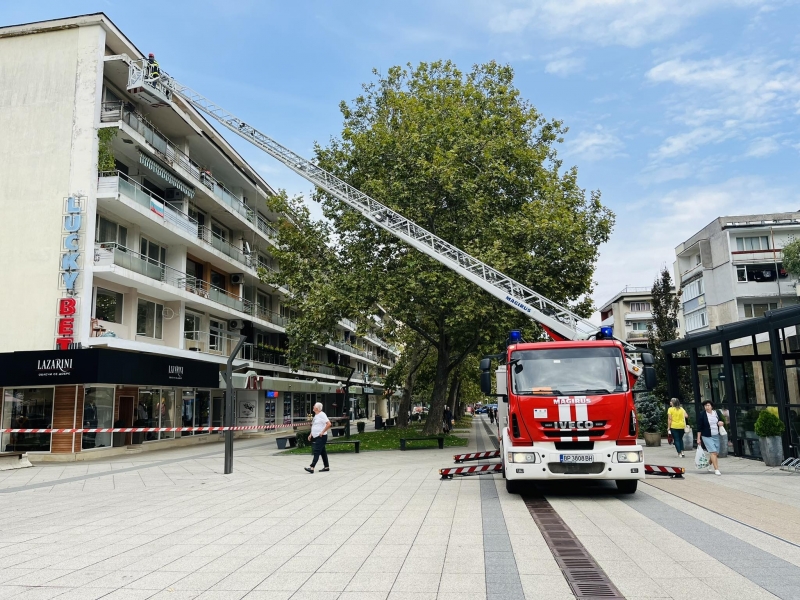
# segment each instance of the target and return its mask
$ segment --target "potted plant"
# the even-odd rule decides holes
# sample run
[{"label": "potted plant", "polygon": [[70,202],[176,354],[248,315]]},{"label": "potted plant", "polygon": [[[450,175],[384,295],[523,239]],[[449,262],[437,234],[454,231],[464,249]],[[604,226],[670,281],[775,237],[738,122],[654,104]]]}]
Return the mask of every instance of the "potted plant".
[{"label": "potted plant", "polygon": [[653,394],[647,393],[640,393],[636,402],[637,417],[639,421],[639,427],[643,434],[646,446],[651,447],[659,447],[661,444],[661,427],[663,418],[664,408],[661,403]]},{"label": "potted plant", "polygon": [[774,411],[769,408],[761,411],[755,423],[755,431],[759,438],[759,442],[762,458],[766,465],[771,467],[778,466],[782,463],[784,459],[782,441],[782,435],[785,430],[785,426]]}]

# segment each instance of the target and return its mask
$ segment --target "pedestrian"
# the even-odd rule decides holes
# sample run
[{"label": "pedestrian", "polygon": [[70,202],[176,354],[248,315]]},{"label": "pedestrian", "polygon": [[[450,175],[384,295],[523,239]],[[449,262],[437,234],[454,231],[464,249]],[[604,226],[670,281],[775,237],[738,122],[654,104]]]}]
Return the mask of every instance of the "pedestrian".
[{"label": "pedestrian", "polygon": [[720,445],[719,427],[724,425],[722,413],[718,410],[713,410],[713,404],[709,399],[703,402],[704,411],[700,415],[697,426],[697,442],[700,446],[701,440],[710,456],[709,457],[710,464],[708,471],[713,472],[717,475],[721,475],[718,462],[718,456]]},{"label": "pedestrian", "polygon": [[447,434],[450,432],[452,420],[452,414],[448,406],[445,406],[443,416],[443,431]]},{"label": "pedestrian", "polygon": [[668,410],[668,428],[671,432],[676,450],[680,457],[685,457],[684,452],[683,437],[685,432],[686,422],[688,416],[677,398],[672,398],[670,402],[671,406]]},{"label": "pedestrian", "polygon": [[494,420],[499,424],[498,416],[498,412],[496,406],[493,410]]},{"label": "pedestrian", "polygon": [[322,403],[318,402],[313,406],[314,415],[308,440],[312,442],[313,452],[313,459],[310,467],[306,467],[305,471],[313,474],[314,470],[320,456],[323,462],[323,467],[320,472],[326,472],[330,470],[327,453],[325,448],[327,441],[327,433],[332,425],[326,414],[322,411],[323,407]]},{"label": "pedestrian", "polygon": [[492,407],[490,407],[487,409],[487,413],[489,417],[490,423],[494,424],[494,412]]}]

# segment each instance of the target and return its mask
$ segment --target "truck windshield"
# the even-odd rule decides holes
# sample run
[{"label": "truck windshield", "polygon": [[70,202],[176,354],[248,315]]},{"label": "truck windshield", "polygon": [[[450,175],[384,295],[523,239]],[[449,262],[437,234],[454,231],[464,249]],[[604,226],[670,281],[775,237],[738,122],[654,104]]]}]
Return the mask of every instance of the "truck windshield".
[{"label": "truck windshield", "polygon": [[597,348],[575,348],[549,349],[512,352],[510,361],[513,389],[514,393],[520,395],[560,395],[597,394],[623,392],[628,390],[626,371],[623,356],[618,348],[609,347]]}]

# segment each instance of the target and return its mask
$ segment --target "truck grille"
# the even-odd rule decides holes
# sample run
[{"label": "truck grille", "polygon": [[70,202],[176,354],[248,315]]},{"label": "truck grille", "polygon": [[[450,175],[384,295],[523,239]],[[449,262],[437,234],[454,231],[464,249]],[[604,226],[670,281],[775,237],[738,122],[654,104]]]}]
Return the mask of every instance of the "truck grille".
[{"label": "truck grille", "polygon": [[558,463],[552,462],[547,464],[552,473],[576,475],[597,474],[602,473],[606,464],[602,462],[584,463]]},{"label": "truck grille", "polygon": [[596,430],[589,430],[565,431],[563,432],[559,430],[549,431],[543,431],[544,435],[551,438],[556,438],[576,436],[602,437],[605,433],[605,431],[601,429]]}]

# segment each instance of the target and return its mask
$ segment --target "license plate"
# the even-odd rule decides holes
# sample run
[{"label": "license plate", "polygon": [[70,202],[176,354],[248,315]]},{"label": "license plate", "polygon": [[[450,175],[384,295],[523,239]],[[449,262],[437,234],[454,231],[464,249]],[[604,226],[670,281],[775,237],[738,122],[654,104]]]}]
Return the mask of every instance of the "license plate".
[{"label": "license plate", "polygon": [[577,454],[560,454],[560,462],[565,463],[591,463],[595,461],[593,455]]}]

